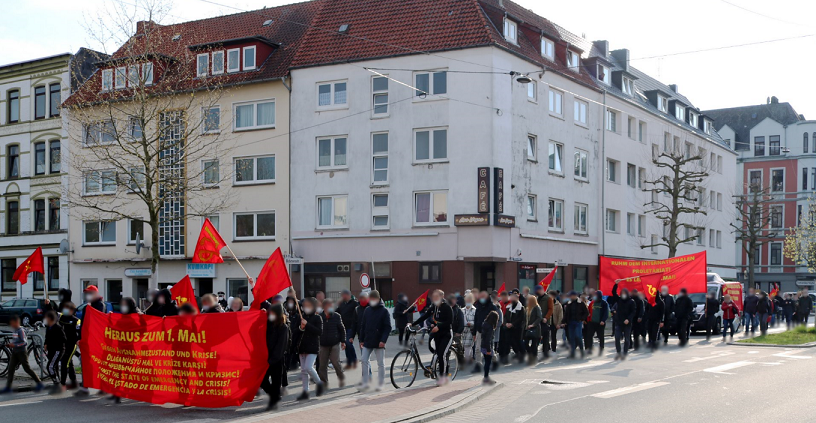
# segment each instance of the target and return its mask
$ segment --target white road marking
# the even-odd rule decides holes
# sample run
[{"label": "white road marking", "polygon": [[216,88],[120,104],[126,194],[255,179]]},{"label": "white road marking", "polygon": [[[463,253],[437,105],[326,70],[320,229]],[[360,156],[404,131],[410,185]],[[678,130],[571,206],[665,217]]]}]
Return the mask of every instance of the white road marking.
[{"label": "white road marking", "polygon": [[685,363],[693,363],[701,361],[723,357],[734,354],[736,353],[730,352],[723,352],[718,354],[702,357],[695,357],[691,359],[683,361]]},{"label": "white road marking", "polygon": [[760,352],[758,351],[748,351],[748,354],[757,354]]},{"label": "white road marking", "polygon": [[783,353],[781,353],[773,354],[773,356],[786,358],[799,359],[809,359],[813,357],[809,356],[795,355],[790,355],[796,352],[796,350],[790,350]]},{"label": "white road marking", "polygon": [[24,405],[40,403],[43,401],[29,401],[27,402],[22,402],[6,404],[0,404],[0,407],[4,407],[20,405]]},{"label": "white road marking", "polygon": [[726,371],[750,365],[755,364],[755,363],[747,361],[740,361],[715,367],[709,368],[702,370],[705,372],[721,374],[733,374],[731,373],[727,373]]},{"label": "white road marking", "polygon": [[766,366],[772,366],[781,365],[784,363],[782,362],[762,362],[764,363],[759,363]]},{"label": "white road marking", "polygon": [[561,370],[569,370],[580,369],[599,366],[607,364],[613,362],[610,360],[602,360],[604,361],[599,361],[582,364],[553,368],[548,368],[541,370],[536,371],[542,373],[547,373],[552,371]]},{"label": "white road marking", "polygon": [[592,397],[608,399],[624,395],[649,389],[656,387],[667,385],[670,383],[663,381],[659,381],[657,382],[648,382],[636,385],[616,389],[595,394],[591,395]]}]

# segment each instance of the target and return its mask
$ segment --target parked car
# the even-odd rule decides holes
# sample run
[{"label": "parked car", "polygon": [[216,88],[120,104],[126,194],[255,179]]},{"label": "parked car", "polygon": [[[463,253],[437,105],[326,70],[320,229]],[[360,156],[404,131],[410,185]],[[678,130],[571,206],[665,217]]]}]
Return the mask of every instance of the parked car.
[{"label": "parked car", "polygon": [[0,323],[8,324],[11,315],[16,315],[20,316],[22,325],[27,326],[43,320],[46,309],[43,299],[14,299],[3,302],[0,306]]},{"label": "parked car", "polygon": [[[708,292],[713,293],[719,304],[722,304],[723,291],[722,286],[725,282],[717,273],[707,273],[707,289],[707,293],[702,293],[697,293],[689,294],[689,297],[692,301],[694,305],[693,318],[690,329],[692,332],[701,331],[705,331],[706,327],[706,322],[704,313],[706,298]],[[716,323],[713,333],[718,336],[721,332],[723,311],[719,308],[716,315]],[[734,323],[736,332],[740,331],[741,319],[735,319]]]},{"label": "parked car", "polygon": [[[107,313],[112,312],[116,313],[120,313],[120,303],[104,302],[105,306],[105,312]],[[85,309],[88,305],[88,303],[84,303],[78,307],[76,313],[77,318],[82,319]]]}]

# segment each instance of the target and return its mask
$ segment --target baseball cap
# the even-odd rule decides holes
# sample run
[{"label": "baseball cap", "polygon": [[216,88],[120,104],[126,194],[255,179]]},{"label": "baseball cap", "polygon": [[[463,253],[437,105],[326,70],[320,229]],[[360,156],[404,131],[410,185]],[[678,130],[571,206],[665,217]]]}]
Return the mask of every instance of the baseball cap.
[{"label": "baseball cap", "polygon": [[577,296],[578,294],[577,292],[573,290],[568,293],[568,296]]},{"label": "baseball cap", "polygon": [[96,285],[90,285],[86,288],[85,288],[83,292],[88,293],[98,293],[99,291]]}]

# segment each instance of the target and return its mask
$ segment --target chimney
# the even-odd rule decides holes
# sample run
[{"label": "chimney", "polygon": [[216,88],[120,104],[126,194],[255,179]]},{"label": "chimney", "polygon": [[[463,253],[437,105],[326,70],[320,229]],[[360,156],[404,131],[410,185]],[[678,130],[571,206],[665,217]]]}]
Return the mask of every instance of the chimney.
[{"label": "chimney", "polygon": [[499,7],[504,8],[503,0],[498,0],[498,3]]},{"label": "chimney", "polygon": [[779,102],[778,98],[776,96],[772,96],[771,99],[770,103],[773,104],[778,104]]},{"label": "chimney", "polygon": [[629,49],[619,49],[611,52],[612,57],[616,59],[625,71],[629,71]]},{"label": "chimney", "polygon": [[678,93],[679,93],[677,84],[670,84],[669,87],[673,92]]},{"label": "chimney", "polygon": [[155,22],[151,21],[138,21],[136,24],[136,34],[134,35],[143,35],[147,32],[148,28],[153,26],[156,25]]},{"label": "chimney", "polygon": [[609,45],[608,41],[604,40],[600,40],[596,41],[593,41],[593,45],[600,51],[603,57],[607,57],[609,53]]}]

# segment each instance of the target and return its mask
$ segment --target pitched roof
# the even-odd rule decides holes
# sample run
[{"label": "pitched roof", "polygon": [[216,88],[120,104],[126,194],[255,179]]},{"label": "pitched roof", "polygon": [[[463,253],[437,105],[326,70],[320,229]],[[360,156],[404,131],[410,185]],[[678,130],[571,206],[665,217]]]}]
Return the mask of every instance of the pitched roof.
[{"label": "pitched roof", "polygon": [[770,118],[782,125],[789,125],[799,121],[804,120],[793,108],[789,103],[785,102],[782,103],[774,102],[766,104],[718,109],[704,111],[705,114],[711,117],[715,120],[715,129],[720,130],[724,125],[728,125],[735,133],[735,146],[737,150],[750,149],[750,130],[755,126],[766,118]]}]

